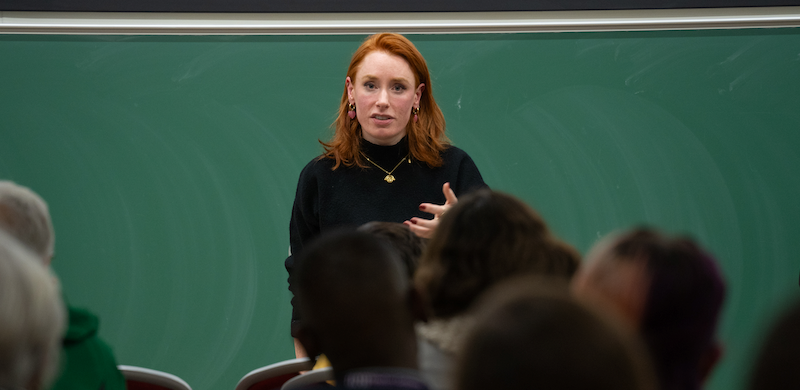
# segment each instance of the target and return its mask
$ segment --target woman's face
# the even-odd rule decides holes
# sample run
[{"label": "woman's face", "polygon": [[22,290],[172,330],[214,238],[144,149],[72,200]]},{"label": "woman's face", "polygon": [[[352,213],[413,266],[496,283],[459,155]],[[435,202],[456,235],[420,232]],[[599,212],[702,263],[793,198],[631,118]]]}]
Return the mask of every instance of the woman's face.
[{"label": "woman's face", "polygon": [[361,126],[363,138],[374,144],[381,145],[395,145],[406,135],[406,127],[411,116],[412,107],[418,107],[425,84],[415,85],[415,77],[406,60],[398,56],[379,51],[373,51],[364,57],[354,79],[346,78],[346,85],[349,102],[355,105],[357,118]]}]

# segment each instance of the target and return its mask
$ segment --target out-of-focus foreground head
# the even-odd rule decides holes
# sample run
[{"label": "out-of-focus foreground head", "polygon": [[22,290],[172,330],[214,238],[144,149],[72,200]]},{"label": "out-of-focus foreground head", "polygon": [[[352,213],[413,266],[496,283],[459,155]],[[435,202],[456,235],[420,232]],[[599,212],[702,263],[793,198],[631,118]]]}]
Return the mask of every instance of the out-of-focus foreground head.
[{"label": "out-of-focus foreground head", "polygon": [[401,223],[374,221],[362,225],[357,229],[360,231],[374,234],[384,238],[396,248],[405,265],[408,276],[412,278],[416,270],[420,258],[425,245],[425,240],[412,232],[408,227]]},{"label": "out-of-focus foreground head", "polygon": [[527,276],[500,283],[479,299],[475,307],[476,321],[457,363],[455,390],[479,390],[492,389],[515,390],[531,389],[546,390],[651,390],[656,388],[654,377],[647,353],[633,333],[618,323],[614,317],[606,316],[580,303],[569,295],[565,283],[544,280],[540,277]]},{"label": "out-of-focus foreground head", "polygon": [[66,316],[60,294],[57,280],[35,255],[0,228],[0,389],[19,389],[40,390],[48,388],[57,369],[62,335],[64,331]]},{"label": "out-of-focus foreground head", "polygon": [[413,290],[400,259],[394,249],[383,239],[368,233],[353,231],[337,231],[322,235],[303,251],[293,274],[296,285],[296,305],[303,319],[297,333],[298,338],[311,356],[323,353],[328,357],[337,375],[354,368],[416,366],[416,350],[414,324],[417,318],[412,303]]},{"label": "out-of-focus foreground head", "polygon": [[427,301],[433,317],[448,318],[464,312],[480,294],[495,283],[511,276],[530,273],[570,279],[577,268],[580,260],[578,252],[552,234],[541,217],[523,202],[512,196],[483,188],[464,197],[443,216],[436,231],[427,244],[415,276],[415,283]]},{"label": "out-of-focus foreground head", "polygon": [[5,230],[20,242],[27,246],[33,251],[48,265],[54,253],[54,233],[50,215],[47,204],[41,197],[28,188],[19,185],[11,181],[3,180],[0,183],[0,228]]},{"label": "out-of-focus foreground head", "polygon": [[780,316],[765,339],[752,371],[749,390],[800,389],[800,370],[798,370],[798,362],[800,362],[800,299]]},{"label": "out-of-focus foreground head", "polygon": [[642,336],[650,351],[663,390],[700,388],[720,357],[721,349],[715,335],[725,294],[725,283],[715,260],[690,239],[682,237],[671,238],[649,229],[641,228],[602,240],[593,248],[573,281],[573,290],[578,296],[599,304],[615,312]]}]

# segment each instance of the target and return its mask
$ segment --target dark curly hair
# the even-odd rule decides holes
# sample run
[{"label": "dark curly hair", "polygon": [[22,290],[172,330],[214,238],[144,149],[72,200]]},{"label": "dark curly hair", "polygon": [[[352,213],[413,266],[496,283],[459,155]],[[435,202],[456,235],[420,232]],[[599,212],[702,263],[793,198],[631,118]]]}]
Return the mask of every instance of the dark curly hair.
[{"label": "dark curly hair", "polygon": [[570,279],[577,269],[580,257],[576,250],[553,235],[539,215],[519,199],[499,192],[483,189],[464,197],[442,217],[440,224],[426,247],[415,276],[415,284],[426,298],[433,317],[446,318],[459,314],[466,310],[479,295],[495,283],[511,276],[529,273],[559,277]]}]

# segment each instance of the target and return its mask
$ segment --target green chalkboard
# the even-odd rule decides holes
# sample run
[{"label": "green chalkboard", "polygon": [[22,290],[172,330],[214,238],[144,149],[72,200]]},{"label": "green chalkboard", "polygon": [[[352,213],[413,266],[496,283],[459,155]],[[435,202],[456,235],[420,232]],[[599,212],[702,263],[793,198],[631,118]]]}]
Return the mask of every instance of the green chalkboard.
[{"label": "green chalkboard", "polygon": [[[364,36],[44,36],[0,35],[0,177],[28,185],[49,201],[57,234],[55,268],[72,303],[90,308],[101,316],[101,333],[114,347],[120,363],[165,370],[186,379],[195,389],[231,389],[247,371],[294,356],[288,329],[290,310],[283,263],[288,247],[288,223],[298,172],[321,149],[316,140],[328,138],[349,58]],[[710,389],[741,389],[761,330],[781,304],[798,294],[800,235],[800,29],[410,36],[427,59],[433,74],[433,91],[444,112],[452,141],[472,155],[491,187],[517,195],[539,210],[559,234],[584,252],[598,239],[613,230],[645,223],[692,235],[718,256],[730,286],[721,333],[727,352],[711,383]]]}]

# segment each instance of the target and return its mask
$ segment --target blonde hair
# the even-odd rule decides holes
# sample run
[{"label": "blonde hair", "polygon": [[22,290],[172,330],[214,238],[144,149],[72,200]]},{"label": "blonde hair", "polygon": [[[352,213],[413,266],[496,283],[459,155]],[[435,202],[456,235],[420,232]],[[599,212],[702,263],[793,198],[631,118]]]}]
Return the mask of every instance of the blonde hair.
[{"label": "blonde hair", "polygon": [[19,241],[37,254],[47,264],[54,253],[54,231],[47,204],[41,197],[27,187],[21,186],[11,181],[4,180],[0,182],[0,226]]},{"label": "blonde hair", "polygon": [[48,388],[54,377],[58,363],[61,341],[65,328],[66,314],[60,294],[60,289],[58,281],[48,268],[31,252],[9,235],[0,230],[0,388],[23,388],[36,390]]}]

